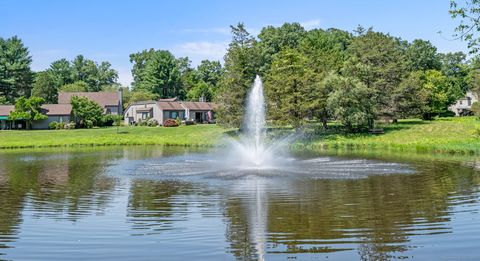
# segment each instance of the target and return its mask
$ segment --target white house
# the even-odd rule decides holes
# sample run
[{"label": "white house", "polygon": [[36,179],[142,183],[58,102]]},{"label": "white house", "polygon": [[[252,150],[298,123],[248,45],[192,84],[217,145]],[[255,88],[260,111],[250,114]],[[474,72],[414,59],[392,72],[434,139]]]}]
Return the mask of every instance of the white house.
[{"label": "white house", "polygon": [[472,104],[479,101],[479,96],[474,93],[470,91],[468,91],[464,97],[458,100],[455,104],[451,105],[448,109],[453,112],[454,112],[456,116],[460,116],[465,114],[463,113],[470,111],[471,109]]},{"label": "white house", "polygon": [[194,121],[198,123],[209,122],[214,122],[214,111],[217,107],[216,104],[209,102],[188,102],[180,101],[176,98],[172,98],[170,99],[161,99],[157,101],[141,101],[130,104],[126,109],[124,113],[125,124],[129,125],[138,122],[144,121],[152,118],[157,120],[158,124],[163,124],[164,121],[168,119],[177,119]]}]

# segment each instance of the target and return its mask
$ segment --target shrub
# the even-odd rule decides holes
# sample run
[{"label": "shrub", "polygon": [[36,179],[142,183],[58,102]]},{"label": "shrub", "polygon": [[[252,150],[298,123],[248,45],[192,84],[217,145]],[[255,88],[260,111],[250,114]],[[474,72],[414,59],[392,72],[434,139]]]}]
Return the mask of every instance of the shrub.
[{"label": "shrub", "polygon": [[48,126],[49,126],[49,129],[56,129],[58,123],[55,121],[51,121],[53,122],[50,122]]},{"label": "shrub", "polygon": [[480,102],[474,102],[471,107],[471,110],[475,116],[478,116],[480,120]]},{"label": "shrub", "polygon": [[163,126],[166,127],[177,127],[179,126],[176,120],[172,119],[168,119],[164,121]]},{"label": "shrub", "polygon": [[176,119],[176,122],[179,127],[181,124],[181,120],[178,116]]},{"label": "shrub", "polygon": [[105,126],[113,126],[114,120],[115,122],[115,117],[116,115],[109,114],[102,116],[102,125]]},{"label": "shrub", "polygon": [[158,121],[155,119],[152,118],[150,119],[147,121],[146,120],[147,126],[153,127],[158,126]]},{"label": "shrub", "polygon": [[65,124],[64,128],[68,130],[70,129],[74,129],[75,127],[75,123],[71,121],[71,122]]},{"label": "shrub", "polygon": [[85,120],[84,122],[84,126],[89,129],[94,127],[94,124],[92,120]]},{"label": "shrub", "polygon": [[65,127],[65,123],[61,122],[60,122],[56,124],[56,129],[59,130],[66,128]]}]

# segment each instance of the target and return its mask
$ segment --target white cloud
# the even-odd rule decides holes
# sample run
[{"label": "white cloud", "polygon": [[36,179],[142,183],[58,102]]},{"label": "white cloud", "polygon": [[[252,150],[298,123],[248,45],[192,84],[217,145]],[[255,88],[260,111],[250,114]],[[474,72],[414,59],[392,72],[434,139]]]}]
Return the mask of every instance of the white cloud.
[{"label": "white cloud", "polygon": [[222,61],[228,47],[228,42],[216,42],[200,41],[198,42],[189,42],[178,45],[173,48],[173,51],[177,57],[182,56],[188,56],[192,62],[193,65],[199,64],[201,60],[205,59]]},{"label": "white cloud", "polygon": [[317,28],[321,25],[321,23],[320,19],[315,19],[311,20],[305,21],[299,23],[307,30],[309,30]]}]

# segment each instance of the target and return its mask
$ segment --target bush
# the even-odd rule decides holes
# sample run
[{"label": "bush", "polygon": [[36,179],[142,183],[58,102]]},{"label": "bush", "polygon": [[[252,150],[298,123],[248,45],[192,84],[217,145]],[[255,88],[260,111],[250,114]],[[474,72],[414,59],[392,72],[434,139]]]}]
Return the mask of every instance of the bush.
[{"label": "bush", "polygon": [[181,120],[178,116],[176,119],[176,122],[179,127],[181,124]]},{"label": "bush", "polygon": [[176,120],[172,119],[168,119],[164,121],[163,126],[166,127],[177,127],[179,126]]},{"label": "bush", "polygon": [[50,122],[48,126],[49,126],[49,129],[56,129],[58,122],[54,121]]},{"label": "bush", "polygon": [[61,122],[60,122],[56,124],[56,129],[59,130],[66,128],[65,127],[65,123]]},{"label": "bush", "polygon": [[158,126],[159,123],[158,122],[156,119],[151,118],[151,120],[150,118],[147,122],[146,120],[147,126],[153,127]]},{"label": "bush", "polygon": [[92,120],[85,120],[84,122],[84,126],[89,129],[94,127],[94,124]]},{"label": "bush", "polygon": [[105,126],[113,126],[114,120],[115,122],[115,117],[116,115],[109,114],[102,116],[102,125]]},{"label": "bush", "polygon": [[474,102],[471,107],[471,110],[475,116],[478,116],[480,120],[480,102]]},{"label": "bush", "polygon": [[75,123],[71,121],[71,122],[65,124],[64,128],[68,130],[71,129],[75,129]]}]

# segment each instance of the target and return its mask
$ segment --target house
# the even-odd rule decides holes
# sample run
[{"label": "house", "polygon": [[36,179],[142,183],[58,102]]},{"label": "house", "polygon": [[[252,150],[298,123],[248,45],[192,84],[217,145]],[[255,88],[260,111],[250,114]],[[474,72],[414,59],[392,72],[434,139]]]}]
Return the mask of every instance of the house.
[{"label": "house", "polygon": [[120,91],[112,91],[110,92],[60,92],[58,98],[58,104],[70,104],[71,99],[73,96],[86,97],[94,101],[104,108],[104,113],[106,114],[123,115],[122,92]]},{"label": "house", "polygon": [[457,116],[467,115],[470,112],[472,104],[479,101],[479,99],[478,95],[470,91],[468,91],[464,97],[460,99],[454,104],[448,107],[449,110],[455,113],[456,117]]},{"label": "house", "polygon": [[162,99],[155,101],[141,101],[130,104],[126,109],[124,115],[126,125],[147,120],[151,118],[155,119],[159,124],[163,124],[164,120],[171,119],[191,120],[199,123],[208,122],[213,122],[214,118],[214,111],[217,107],[214,103],[204,102],[188,102],[180,101],[176,98],[169,99]]},{"label": "house", "polygon": [[[72,107],[70,104],[46,104],[42,106],[42,113],[48,116],[48,118],[44,120],[32,122],[32,129],[49,129],[49,123],[54,121],[57,122],[63,122],[67,123],[71,121]],[[25,121],[22,120],[12,121],[8,119],[11,112],[15,110],[15,106],[11,105],[0,105],[0,130],[11,129],[25,129],[26,126]]]}]

